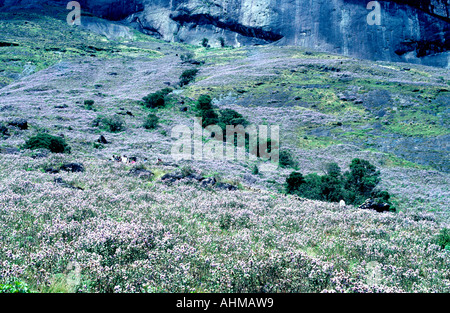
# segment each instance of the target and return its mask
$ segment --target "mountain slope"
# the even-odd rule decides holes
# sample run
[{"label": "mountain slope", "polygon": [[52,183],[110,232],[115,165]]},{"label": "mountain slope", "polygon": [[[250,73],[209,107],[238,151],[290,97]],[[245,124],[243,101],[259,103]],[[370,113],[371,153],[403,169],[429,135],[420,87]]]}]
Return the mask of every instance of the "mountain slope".
[{"label": "mountain slope", "polygon": [[[450,74],[448,70],[412,64],[368,61],[291,46],[207,48],[164,42],[127,29],[116,29],[111,22],[94,19],[96,32],[103,23],[112,32],[110,38],[90,32],[90,28],[68,27],[63,9],[50,16],[37,12],[1,13],[1,42],[13,43],[0,47],[1,74],[6,84],[0,90],[0,122],[8,131],[0,140],[0,238],[1,284],[18,280],[26,282],[33,291],[48,292],[450,292],[450,254],[446,247],[443,229],[449,228],[448,113]],[[322,172],[325,163],[336,162],[346,171],[351,159],[357,157],[367,159],[381,170],[382,188],[390,192],[399,212],[385,213],[287,196],[282,193],[284,180],[295,169],[287,168],[255,174],[253,168],[265,164],[261,160],[229,161],[174,161],[171,155],[173,128],[178,125],[192,126],[196,100],[203,94],[211,95],[217,108],[233,108],[254,124],[280,125],[281,148],[292,151],[302,173]],[[29,138],[39,133],[46,133],[64,138],[73,151],[69,154],[20,148]],[[172,182],[160,178],[179,171],[194,174],[237,186],[238,190],[222,190],[186,177]],[[141,103],[142,97],[169,86],[174,87],[165,108],[147,109]],[[112,133],[100,123],[105,116],[123,119],[124,130]],[[200,69],[196,79],[185,87],[177,86],[181,72],[193,68]],[[142,124],[150,112],[160,117],[157,129],[146,130]],[[113,154],[138,157],[134,165],[110,160]],[[75,162],[83,164],[84,172],[65,171],[62,165]],[[28,130],[8,124],[18,119],[27,119]],[[182,62],[188,54],[192,54],[191,62]],[[84,100],[95,100],[91,108]],[[98,142],[102,134],[108,143]]]}]

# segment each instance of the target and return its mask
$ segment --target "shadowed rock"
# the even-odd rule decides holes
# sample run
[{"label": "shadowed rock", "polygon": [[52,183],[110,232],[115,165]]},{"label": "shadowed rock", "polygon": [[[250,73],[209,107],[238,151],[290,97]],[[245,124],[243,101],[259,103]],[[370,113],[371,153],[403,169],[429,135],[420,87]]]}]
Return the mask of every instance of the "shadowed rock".
[{"label": "shadowed rock", "polygon": [[390,210],[390,205],[386,203],[380,203],[376,202],[372,199],[367,199],[360,207],[359,205],[359,209],[368,209],[375,210],[378,212],[389,212]]},{"label": "shadowed rock", "polygon": [[26,119],[17,119],[10,122],[9,123],[10,126],[13,126],[18,128],[22,130],[24,130],[28,129],[28,124]]},{"label": "shadowed rock", "polygon": [[139,168],[134,168],[129,171],[130,176],[131,175],[142,179],[150,179],[155,175],[150,171],[145,169]]},{"label": "shadowed rock", "polygon": [[83,164],[79,163],[66,163],[68,164],[63,164],[60,168],[60,170],[63,170],[69,172],[84,172],[85,170]]}]

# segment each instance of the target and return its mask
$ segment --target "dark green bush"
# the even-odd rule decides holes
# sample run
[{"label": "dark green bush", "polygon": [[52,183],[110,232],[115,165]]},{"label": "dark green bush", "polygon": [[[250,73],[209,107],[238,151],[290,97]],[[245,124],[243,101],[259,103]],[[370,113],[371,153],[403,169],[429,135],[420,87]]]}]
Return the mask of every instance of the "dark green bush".
[{"label": "dark green bush", "polygon": [[209,40],[207,38],[203,38],[202,41],[202,43],[201,43],[203,47],[208,47]]},{"label": "dark green bush", "polygon": [[219,37],[219,39],[218,39],[221,46],[221,47],[225,47],[225,39],[223,37]]},{"label": "dark green bush", "polygon": [[165,88],[154,93],[152,93],[148,95],[143,98],[143,103],[146,107],[151,108],[155,108],[164,107],[166,104],[167,96],[174,90],[171,88],[165,87],[167,88]]},{"label": "dark green bush", "polygon": [[0,293],[28,293],[30,292],[27,284],[23,282],[19,281],[14,281],[14,282],[7,284],[0,284]]},{"label": "dark green bush", "polygon": [[190,69],[183,71],[183,72],[180,77],[180,85],[183,86],[187,85],[188,84],[194,80],[199,70],[197,69]]},{"label": "dark green bush", "polygon": [[296,193],[305,182],[305,178],[304,177],[301,173],[297,172],[292,172],[286,180],[286,189],[287,193]]},{"label": "dark green bush", "polygon": [[294,168],[294,170],[297,166],[297,162],[294,159],[293,155],[287,150],[281,150],[279,153],[279,163],[280,167],[285,168]]},{"label": "dark green bush", "polygon": [[183,62],[187,62],[191,61],[194,57],[195,56],[191,53],[186,53],[188,54],[182,54],[180,57],[180,58]]},{"label": "dark green bush", "polygon": [[85,108],[88,110],[93,110],[94,100],[85,100],[84,103]]},{"label": "dark green bush", "polygon": [[120,117],[116,115],[114,115],[114,116],[102,118],[101,121],[101,123],[105,126],[107,130],[114,133],[117,132],[123,131],[125,128],[125,124],[124,120]]},{"label": "dark green bush", "polygon": [[212,104],[212,100],[210,96],[208,95],[201,95],[198,100],[196,106],[196,107],[198,111],[197,117],[198,116],[202,118],[202,127],[207,127],[205,126],[216,124],[220,121],[218,115],[213,108]]},{"label": "dark green bush", "polygon": [[210,110],[213,109],[212,102],[212,98],[208,95],[201,95],[198,99],[196,106],[196,109],[200,111]]},{"label": "dark green bush", "polygon": [[220,110],[219,126],[224,130],[226,130],[226,126],[229,125],[238,126],[236,125],[241,125],[245,127],[249,126],[249,122],[239,113],[231,109]]},{"label": "dark green bush", "polygon": [[350,171],[345,173],[345,187],[348,191],[347,199],[346,202],[355,203],[361,203],[372,195],[372,192],[377,184],[380,182],[380,172],[376,170],[375,166],[371,164],[366,160],[356,158],[351,161],[350,167]]},{"label": "dark green bush", "polygon": [[438,245],[443,249],[449,250],[450,252],[450,229],[446,228],[442,228],[437,238],[436,243]]},{"label": "dark green bush", "polygon": [[143,127],[147,129],[155,129],[158,125],[159,118],[157,116],[153,114],[149,114],[144,122]]},{"label": "dark green bush", "polygon": [[70,153],[70,148],[67,144],[64,139],[60,137],[54,136],[44,133],[40,133],[33,137],[32,137],[25,143],[24,148],[32,150],[42,148],[47,149],[54,153]]},{"label": "dark green bush", "polygon": [[[291,176],[287,178],[285,187],[287,193],[296,194],[302,197],[318,200],[333,202],[337,202],[343,199],[347,204],[359,205],[369,198],[373,199],[377,203],[385,203],[389,205],[391,211],[395,211],[395,209],[390,201],[390,196],[388,192],[375,190],[376,185],[380,182],[379,173],[374,166],[365,160],[358,159],[354,159],[351,163],[349,172],[342,174],[340,167],[335,163],[326,164],[326,174],[321,176],[314,174],[309,174],[303,177],[303,180],[294,180]],[[293,172],[291,175],[295,174],[294,177],[299,177],[297,172]]]}]

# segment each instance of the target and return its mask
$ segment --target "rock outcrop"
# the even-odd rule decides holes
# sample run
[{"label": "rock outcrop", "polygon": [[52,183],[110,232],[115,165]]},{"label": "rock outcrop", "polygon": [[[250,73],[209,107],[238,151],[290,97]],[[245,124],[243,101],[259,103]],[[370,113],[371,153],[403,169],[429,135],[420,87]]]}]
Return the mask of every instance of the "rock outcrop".
[{"label": "rock outcrop", "polygon": [[[79,0],[82,8],[98,16],[113,20],[121,20],[145,33],[170,41],[174,41],[199,44],[203,38],[207,38],[212,46],[221,44],[221,37],[226,45],[236,46],[273,43],[281,45],[298,45],[328,52],[336,53],[374,60],[401,61],[437,66],[448,68],[450,57],[450,17],[449,12],[450,0],[401,0],[379,1],[381,8],[381,25],[369,25],[367,17],[374,8],[367,9],[369,1],[343,0],[183,0]],[[38,5],[28,0],[0,0],[0,8]],[[66,5],[68,1],[41,1],[39,5],[46,3]]]}]

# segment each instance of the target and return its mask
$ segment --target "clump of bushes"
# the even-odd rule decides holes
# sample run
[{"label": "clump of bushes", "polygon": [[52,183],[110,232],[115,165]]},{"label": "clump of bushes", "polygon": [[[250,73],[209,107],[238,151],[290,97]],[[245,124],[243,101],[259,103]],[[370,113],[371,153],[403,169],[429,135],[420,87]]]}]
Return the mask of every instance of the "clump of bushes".
[{"label": "clump of bushes", "polygon": [[202,117],[202,126],[204,127],[215,124],[221,127],[225,131],[227,125],[232,125],[234,126],[241,125],[245,127],[249,125],[249,122],[239,113],[231,109],[224,109],[219,111],[219,113],[215,110],[212,104],[212,98],[208,95],[203,95],[199,97],[197,103],[196,108],[198,112],[197,116]]},{"label": "clump of bushes", "polygon": [[54,153],[70,153],[71,148],[68,145],[63,138],[55,136],[50,135],[45,133],[41,133],[32,137],[25,143],[24,148],[33,150],[42,148],[47,149]]},{"label": "clump of bushes", "polygon": [[148,95],[143,98],[144,104],[146,107],[151,108],[155,108],[164,107],[166,104],[167,96],[174,90],[170,88],[165,88],[163,89],[158,91],[154,93],[152,93]]},{"label": "clump of bushes", "polygon": [[124,120],[120,117],[116,115],[113,116],[100,118],[100,123],[109,131],[114,133],[122,131],[125,129],[125,124]]},{"label": "clump of bushes", "polygon": [[219,37],[219,40],[218,38],[221,47],[223,47],[221,48],[225,47],[225,39],[223,37]]},{"label": "clump of bushes", "polygon": [[93,106],[95,102],[93,101],[95,100],[85,100],[84,103],[85,109],[89,110],[93,110],[94,108]]},{"label": "clump of bushes", "polygon": [[450,229],[446,228],[442,228],[437,238],[436,243],[438,245],[443,249],[449,250],[450,252]]},{"label": "clump of bushes", "polygon": [[187,54],[182,54],[180,57],[181,61],[184,62],[190,62],[194,57],[195,56],[191,53],[185,53]]},{"label": "clump of bushes", "polygon": [[23,282],[19,281],[14,281],[14,282],[7,284],[0,284],[0,293],[28,293],[30,292],[27,284]]},{"label": "clump of bushes", "polygon": [[281,150],[279,153],[279,163],[280,167],[285,168],[297,168],[297,164],[298,165],[290,151],[286,150]]},{"label": "clump of bushes", "polygon": [[212,105],[212,98],[208,95],[201,95],[198,100],[196,106],[197,111],[198,109],[198,116],[202,118],[202,127],[206,127],[209,125],[218,124],[219,120],[219,117]]},{"label": "clump of bushes", "polygon": [[208,47],[209,40],[207,38],[203,38],[201,43],[203,47],[206,47],[204,48]]},{"label": "clump of bushes", "polygon": [[149,114],[145,120],[143,126],[146,129],[155,129],[158,125],[159,118],[155,115],[153,114]]},{"label": "clump of bushes", "polygon": [[180,76],[180,86],[184,86],[188,84],[194,80],[199,70],[197,69],[190,69],[183,71],[181,75]]},{"label": "clump of bushes", "polygon": [[218,125],[224,130],[226,130],[226,125],[232,125],[234,126],[241,125],[245,127],[249,125],[249,122],[239,113],[231,109],[223,109],[225,110],[220,110],[220,114],[219,121]]},{"label": "clump of bushes", "polygon": [[352,160],[349,171],[342,173],[340,167],[335,163],[326,164],[326,174],[321,176],[314,173],[304,176],[298,172],[292,172],[286,180],[285,188],[287,193],[292,194],[311,199],[332,202],[337,202],[343,199],[347,204],[360,205],[367,199],[371,198],[377,203],[387,203],[391,211],[395,210],[389,201],[390,197],[389,192],[376,190],[374,189],[380,181],[380,172],[376,170],[376,167],[365,160],[356,158]]}]

